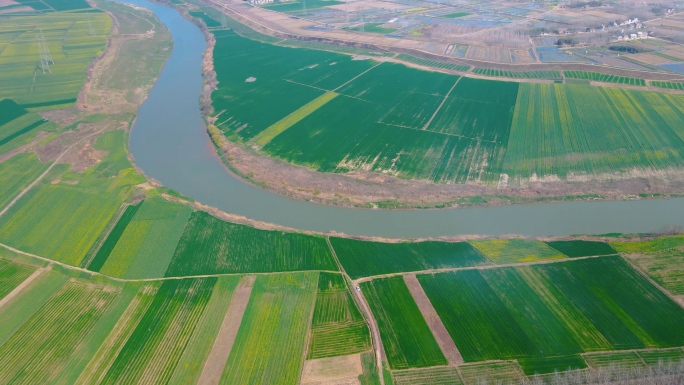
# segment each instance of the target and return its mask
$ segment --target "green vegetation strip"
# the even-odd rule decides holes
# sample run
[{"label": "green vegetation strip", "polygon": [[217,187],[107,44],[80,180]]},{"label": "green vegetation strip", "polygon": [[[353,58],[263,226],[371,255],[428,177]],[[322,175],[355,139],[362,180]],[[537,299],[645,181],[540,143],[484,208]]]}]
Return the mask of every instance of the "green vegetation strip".
[{"label": "green vegetation strip", "polygon": [[126,228],[144,201],[136,205],[128,205],[123,214],[109,234],[107,238],[104,242],[91,262],[87,267],[88,270],[99,272],[124,232]]},{"label": "green vegetation strip", "polygon": [[500,77],[520,79],[561,79],[562,77],[560,71],[510,71],[493,69],[483,68],[475,68],[472,72],[476,74],[493,77]]},{"label": "green vegetation strip", "polygon": [[336,92],[329,91],[303,106],[289,115],[257,134],[252,140],[261,147],[265,146],[269,142],[274,138],[319,108],[338,96]]},{"label": "green vegetation strip", "polygon": [[638,78],[626,77],[615,75],[596,73],[598,72],[576,71],[564,71],[564,75],[566,78],[577,79],[581,79],[595,81],[599,82],[614,83],[629,85],[641,86],[645,86],[646,84],[644,79]]},{"label": "green vegetation strip", "polygon": [[464,72],[469,70],[470,66],[451,63],[447,63],[428,59],[424,59],[405,54],[400,54],[395,57],[399,60],[420,65],[428,67],[438,68]]},{"label": "green vegetation strip", "polygon": [[684,82],[675,82],[655,81],[651,81],[650,83],[652,86],[661,88],[666,89],[670,89],[684,91]]},{"label": "green vegetation strip", "polygon": [[379,328],[384,349],[391,369],[402,369],[446,365],[447,361],[414,300],[404,282],[402,276],[374,280],[361,283],[361,288],[369,304]]}]

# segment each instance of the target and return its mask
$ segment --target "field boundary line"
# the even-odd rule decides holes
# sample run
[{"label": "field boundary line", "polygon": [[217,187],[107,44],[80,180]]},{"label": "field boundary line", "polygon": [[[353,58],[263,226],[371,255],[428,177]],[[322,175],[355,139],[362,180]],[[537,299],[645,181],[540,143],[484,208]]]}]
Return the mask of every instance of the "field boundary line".
[{"label": "field boundary line", "polygon": [[325,92],[334,92],[341,96],[358,100],[364,102],[368,103],[377,104],[377,103],[357,97],[337,92],[322,88],[307,84],[303,83],[301,83],[288,79],[282,79],[285,81],[290,83],[295,84]]},{"label": "field boundary line", "polygon": [[48,265],[49,266],[39,268],[23,281],[2,299],[0,299],[0,310],[5,305],[10,302],[18,295],[37,278],[45,272],[50,270],[52,266]]},{"label": "field boundary line", "polygon": [[326,241],[337,265],[344,278],[345,284],[352,293],[352,297],[354,301],[359,308],[363,315],[371,334],[371,342],[373,345],[376,358],[376,363],[380,385],[385,385],[384,374],[384,369],[382,363],[382,359],[385,354],[381,339],[380,340],[379,328],[375,319],[362,293],[354,289],[354,283],[343,268],[330,241],[330,237],[326,237]]},{"label": "field boundary line", "polygon": [[461,354],[434,307],[427,296],[420,283],[417,279],[415,274],[410,275],[404,275],[403,279],[412,297],[419,309],[437,343],[450,366],[463,364],[464,360]]},{"label": "field boundary line", "polygon": [[233,346],[239,331],[245,311],[251,298],[251,293],[257,276],[251,275],[242,278],[233,292],[230,303],[227,309],[219,331],[215,339],[210,353],[205,362],[199,379],[197,384],[202,385],[210,385],[219,384]]},{"label": "field boundary line", "polygon": [[[314,294],[312,303],[310,309],[305,340],[305,345],[302,353],[301,362],[301,369],[299,373],[298,380],[298,384],[301,384],[303,376],[305,365],[306,367],[307,358],[311,344],[313,340],[314,329],[313,320],[316,307],[320,292],[319,290],[319,286],[322,274],[318,273],[316,284],[316,289]],[[342,275],[343,280],[345,280],[345,286],[346,282],[344,275]]]},{"label": "field boundary line", "polygon": [[356,79],[360,77],[370,71],[383,63],[384,62],[379,62],[379,63],[370,68],[363,72],[359,74],[353,78],[343,84],[339,86],[333,90],[334,92],[350,83]]},{"label": "field boundary line", "polygon": [[[376,123],[380,124],[406,129],[417,131],[424,131],[436,134],[460,138],[466,140],[483,142],[496,144],[496,141],[488,140],[481,140],[481,138],[474,138],[466,136],[445,132],[436,131],[432,130],[428,130],[425,128],[419,128],[404,126],[379,121]],[[459,99],[462,100],[467,100],[465,99]],[[345,96],[347,95],[342,95]]]},{"label": "field boundary line", "polygon": [[[29,253],[12,247],[0,242],[0,246],[10,251],[47,262],[61,266],[67,269],[80,271],[91,275],[104,277],[119,282],[154,282],[172,280],[193,279],[219,277],[225,276],[274,275],[315,272],[322,273],[332,273],[339,274],[341,271],[331,270],[301,270],[285,271],[263,272],[222,273],[201,275],[176,276],[170,277],[144,278],[134,279],[136,278],[120,278],[85,269],[80,267],[67,264],[63,262]],[[4,257],[6,258],[11,260],[11,257]]]},{"label": "field boundary line", "polygon": [[446,94],[440,104],[434,112],[428,121],[423,127],[422,130],[427,130],[427,129],[434,119],[443,106],[447,100],[449,96],[461,79],[463,79],[463,76],[460,76]]},{"label": "field boundary line", "polygon": [[0,211],[0,216],[4,215],[8,210],[32,188],[48,174],[54,166],[58,164],[62,157],[78,144],[87,139],[93,136],[101,133],[105,129],[102,129],[86,136],[77,141],[70,146],[57,157],[47,169],[30,184],[25,188],[10,202]]},{"label": "field boundary line", "polygon": [[476,270],[485,270],[498,268],[517,267],[558,263],[580,260],[600,258],[615,256],[619,254],[609,254],[607,255],[589,256],[551,260],[545,260],[529,262],[486,265],[461,267],[447,268],[430,269],[414,271],[401,272],[382,274],[358,278],[353,282],[364,282],[371,281],[375,279],[389,278],[397,276],[416,274],[428,274],[459,271]]}]

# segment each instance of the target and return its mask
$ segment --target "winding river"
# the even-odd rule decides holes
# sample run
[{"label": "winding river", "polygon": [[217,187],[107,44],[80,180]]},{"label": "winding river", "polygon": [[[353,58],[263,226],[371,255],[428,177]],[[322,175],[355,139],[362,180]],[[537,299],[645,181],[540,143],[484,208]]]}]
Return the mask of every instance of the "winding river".
[{"label": "winding river", "polygon": [[480,208],[433,210],[391,211],[364,209],[340,208],[293,200],[249,185],[228,171],[215,152],[206,131],[199,104],[202,82],[201,72],[202,56],[206,42],[199,28],[185,19],[175,9],[145,0],[121,0],[151,9],[170,30],[174,40],[173,52],[146,101],[140,109],[130,137],[130,149],[137,165],[151,178],[200,202],[228,212],[258,220],[295,228],[325,232],[332,231],[355,235],[414,238],[476,234],[499,235],[504,234],[543,235],[596,234],[615,232],[646,232],[657,231],[667,225],[684,225],[684,199],[625,201],[571,202]]}]

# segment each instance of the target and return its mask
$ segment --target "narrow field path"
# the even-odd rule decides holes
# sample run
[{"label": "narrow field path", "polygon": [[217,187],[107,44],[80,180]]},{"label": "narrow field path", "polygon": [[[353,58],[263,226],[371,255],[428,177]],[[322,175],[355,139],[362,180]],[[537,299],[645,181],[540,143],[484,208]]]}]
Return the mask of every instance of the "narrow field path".
[{"label": "narrow field path", "polygon": [[148,278],[133,279],[125,278],[120,278],[88,270],[84,268],[71,265],[55,260],[33,254],[17,249],[5,244],[0,243],[0,247],[1,247],[13,252],[34,258],[61,266],[68,269],[74,270],[96,276],[106,277],[114,281],[125,282],[149,282],[173,280],[205,278],[227,276],[266,275],[288,274],[297,273],[310,272],[339,273],[339,271],[325,270],[301,270],[274,272],[250,273],[251,272],[239,273],[223,273],[199,275],[175,276],[170,277]]},{"label": "narrow field path", "polygon": [[381,64],[383,63],[381,62],[379,62],[379,63],[363,72],[356,76],[351,79],[333,90],[333,92],[335,92],[351,82],[365,74],[375,68]]},{"label": "narrow field path", "polygon": [[243,316],[249,301],[256,276],[252,275],[242,278],[232,296],[231,301],[225,315],[219,332],[215,340],[211,351],[206,361],[201,375],[198,384],[203,385],[210,385],[219,384],[222,375],[227,362],[242,321]]},{"label": "narrow field path", "polygon": [[349,288],[353,294],[356,303],[361,305],[361,312],[365,315],[364,317],[367,321],[369,325],[375,354],[379,380],[380,385],[385,385],[383,366],[382,365],[385,353],[380,336],[378,325],[367,303],[365,298],[360,291],[357,291],[355,286],[356,284],[347,274],[338,258],[334,249],[330,241],[329,237],[326,237],[326,241],[335,261],[337,264],[340,271],[344,275],[346,283],[351,283],[352,287]]},{"label": "narrow field path", "polygon": [[456,86],[460,81],[463,77],[459,77],[448,92],[447,92],[439,106],[436,109],[428,121],[421,130],[427,130],[427,129],[430,125],[447,100],[450,95]]},{"label": "narrow field path", "polygon": [[5,298],[0,299],[0,309],[18,295],[37,278],[45,272],[50,270],[51,268],[50,266],[46,267],[40,268],[28,277],[13,290],[4,297]]},{"label": "narrow field path", "polygon": [[431,303],[415,275],[404,275],[404,281],[408,289],[416,303],[423,317],[427,323],[439,346],[450,365],[459,365],[464,363],[463,358],[448,332],[439,316]]},{"label": "narrow field path", "polygon": [[469,270],[485,270],[498,268],[515,267],[559,263],[578,260],[598,258],[606,257],[616,255],[614,254],[610,255],[592,256],[546,260],[527,262],[500,264],[495,264],[475,266],[465,267],[443,268],[412,271],[383,274],[359,278],[354,281],[358,283],[380,278],[388,278],[396,276],[401,276],[415,274],[431,274],[443,272],[451,272]]}]

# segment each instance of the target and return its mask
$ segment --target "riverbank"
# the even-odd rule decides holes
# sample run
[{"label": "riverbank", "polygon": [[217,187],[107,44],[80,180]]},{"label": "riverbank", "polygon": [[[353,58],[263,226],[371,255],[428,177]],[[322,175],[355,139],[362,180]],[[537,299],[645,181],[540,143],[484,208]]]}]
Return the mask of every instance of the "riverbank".
[{"label": "riverbank", "polygon": [[247,183],[229,171],[215,151],[202,116],[200,102],[203,85],[202,69],[205,40],[199,28],[170,8],[141,0],[132,0],[139,5],[151,8],[169,29],[174,37],[173,51],[149,96],[138,112],[136,121],[130,135],[129,148],[136,165],[147,177],[208,207],[240,217],[293,229],[358,236],[415,239],[472,235],[485,236],[500,236],[511,234],[526,236],[564,236],[570,234],[640,233],[657,232],[667,225],[684,225],[684,218],[679,214],[684,208],[684,199],[656,199],[629,201],[561,202],[557,203],[435,210],[370,210],[319,205],[282,196]]},{"label": "riverbank", "polygon": [[[235,174],[252,185],[293,199],[340,207],[392,209],[416,209],[501,206],[522,204],[576,201],[633,200],[653,198],[672,198],[684,195],[684,178],[680,169],[658,170],[643,169],[593,175],[569,175],[565,179],[551,177],[539,178],[534,177],[510,182],[504,176],[497,186],[478,182],[456,183],[435,183],[428,181],[407,179],[381,173],[357,170],[346,173],[334,173],[320,172],[271,157],[248,145],[220,139],[224,136],[219,132],[209,132],[216,149],[225,165]],[[214,36],[201,19],[191,18],[203,31],[208,43],[203,62],[204,87],[201,100],[203,116],[210,129],[216,118],[211,107],[211,93],[217,85],[213,61]],[[243,22],[231,13],[229,17],[235,18],[231,23]],[[184,10],[181,6],[175,5],[175,9]],[[250,25],[239,24],[245,29]],[[256,35],[261,32],[251,31]]]}]

